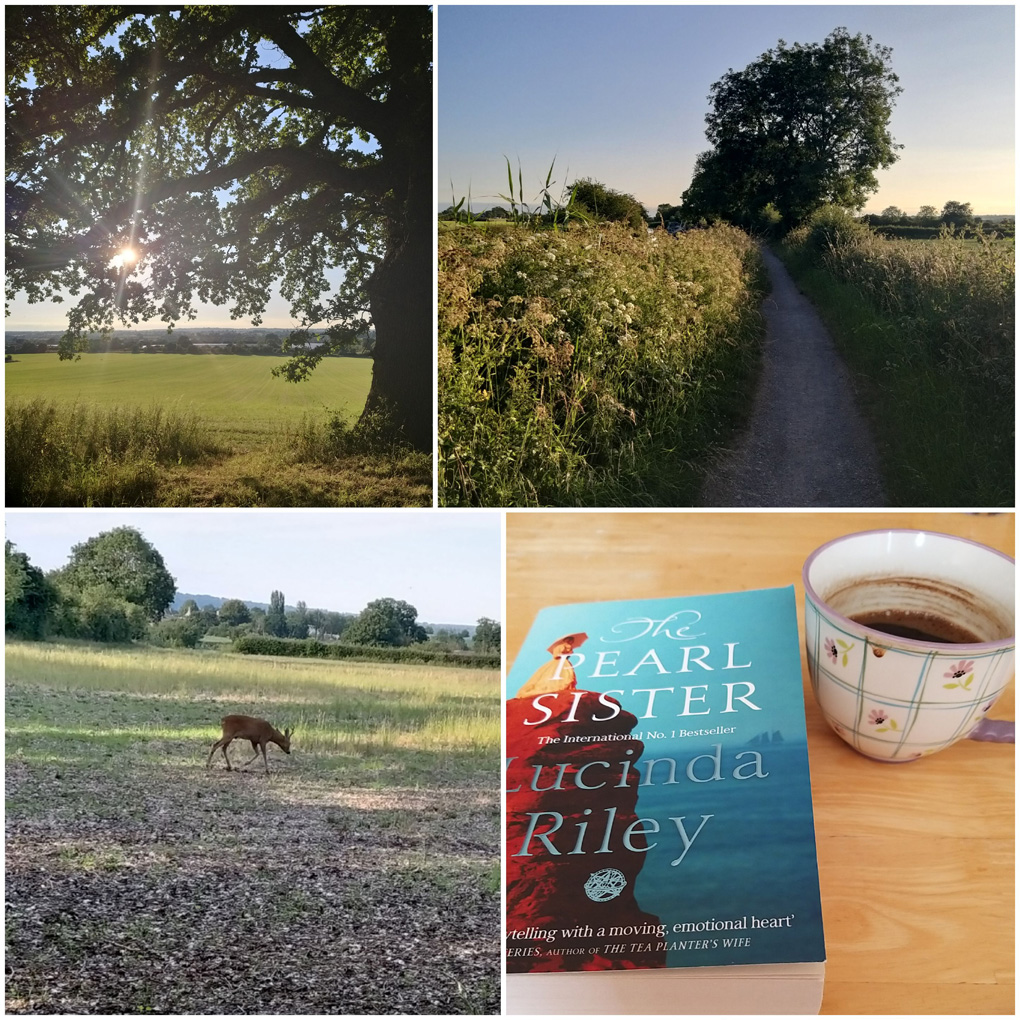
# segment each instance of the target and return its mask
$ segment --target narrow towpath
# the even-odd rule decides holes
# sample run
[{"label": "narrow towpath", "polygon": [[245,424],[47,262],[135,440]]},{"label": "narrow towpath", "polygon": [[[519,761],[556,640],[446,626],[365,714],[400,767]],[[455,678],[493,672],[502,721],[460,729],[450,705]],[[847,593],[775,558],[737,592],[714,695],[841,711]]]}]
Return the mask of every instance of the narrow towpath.
[{"label": "narrow towpath", "polygon": [[767,327],[762,369],[749,424],[732,449],[722,456],[703,487],[701,505],[718,507],[876,507],[886,505],[873,440],[855,402],[852,380],[828,333],[810,302],[800,293],[781,261],[766,249],[763,253],[773,289],[762,305]]}]

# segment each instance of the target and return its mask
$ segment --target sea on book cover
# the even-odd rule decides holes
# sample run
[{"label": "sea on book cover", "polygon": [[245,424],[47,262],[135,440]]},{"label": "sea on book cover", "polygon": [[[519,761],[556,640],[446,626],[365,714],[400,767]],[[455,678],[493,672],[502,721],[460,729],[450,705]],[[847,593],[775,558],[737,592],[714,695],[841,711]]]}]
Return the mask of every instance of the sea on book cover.
[{"label": "sea on book cover", "polygon": [[813,1013],[820,1007],[825,955],[813,823],[795,598],[793,587],[703,596],[554,606],[540,612],[508,676],[506,711],[506,1005],[509,1014]]}]

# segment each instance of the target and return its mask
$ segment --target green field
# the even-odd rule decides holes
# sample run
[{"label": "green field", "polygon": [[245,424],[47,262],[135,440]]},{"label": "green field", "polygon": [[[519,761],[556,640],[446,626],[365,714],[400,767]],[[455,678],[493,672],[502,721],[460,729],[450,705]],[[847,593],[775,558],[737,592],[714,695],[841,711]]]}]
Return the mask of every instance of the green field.
[{"label": "green field", "polygon": [[[233,656],[228,653],[9,642],[6,649],[7,1013],[162,1014],[489,1014],[499,1010],[500,672]],[[259,761],[248,771],[226,771],[221,757],[205,766],[222,714],[252,714],[294,729],[289,757],[271,744],[267,779]],[[236,767],[251,758],[249,745],[229,749]]]},{"label": "green field", "polygon": [[344,411],[347,418],[353,420],[363,409],[371,381],[372,361],[367,358],[325,358],[308,379],[297,384],[272,376],[272,369],[286,362],[285,358],[254,356],[103,353],[82,355],[81,361],[59,361],[56,354],[15,355],[15,360],[6,364],[6,397],[45,398],[63,403],[93,404],[105,407],[148,406],[154,402],[194,409],[214,434],[230,437],[274,434],[284,425],[298,425],[303,415],[318,414],[325,408]]},{"label": "green field", "polygon": [[6,418],[7,506],[419,506],[432,504],[432,464],[429,456],[375,442],[356,428],[370,388],[373,362],[363,358],[327,358],[304,382],[292,383],[270,374],[285,358],[232,355],[154,355],[112,353],[83,355],[80,361],[60,362],[55,354],[16,355],[6,366]]}]

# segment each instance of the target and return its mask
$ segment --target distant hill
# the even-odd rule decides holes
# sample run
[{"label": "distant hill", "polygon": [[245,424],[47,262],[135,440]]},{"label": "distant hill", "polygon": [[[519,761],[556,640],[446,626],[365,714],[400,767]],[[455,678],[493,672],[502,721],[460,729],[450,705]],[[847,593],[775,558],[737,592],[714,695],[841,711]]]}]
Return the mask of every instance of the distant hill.
[{"label": "distant hill", "polygon": [[[228,597],[182,592],[177,592],[169,608],[174,612],[179,612],[186,601],[193,600],[199,607],[210,606],[219,609]],[[419,620],[420,625],[425,628],[431,628],[435,631],[444,630],[456,632],[467,629],[469,636],[473,636],[476,629],[476,623],[433,623]],[[269,609],[270,604],[246,599],[241,600],[250,608],[257,608],[265,611]],[[286,611],[295,610],[295,606],[285,605]],[[337,610],[341,612],[359,612],[361,611]],[[323,608],[310,606],[309,608]]]},{"label": "distant hill", "polygon": [[[186,601],[193,600],[200,608],[208,605],[219,609],[228,597],[223,597],[201,594],[195,594],[183,592],[177,592],[170,606],[172,611],[178,612]],[[250,608],[258,608],[264,610],[268,610],[270,604],[244,599],[244,603]],[[289,605],[285,607],[287,611],[297,608]]]}]

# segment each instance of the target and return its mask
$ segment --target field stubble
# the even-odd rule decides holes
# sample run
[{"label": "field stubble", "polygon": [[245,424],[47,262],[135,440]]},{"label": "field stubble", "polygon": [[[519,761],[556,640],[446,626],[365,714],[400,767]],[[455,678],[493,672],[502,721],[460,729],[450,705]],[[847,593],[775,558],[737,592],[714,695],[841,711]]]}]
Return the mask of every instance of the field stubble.
[{"label": "field stubble", "polygon": [[[456,670],[239,658],[219,654],[11,643],[7,649],[7,1011],[11,1013],[496,1013],[499,1004],[498,674]],[[226,772],[221,758],[204,768],[221,716],[241,710],[295,728],[291,757],[271,748],[268,780],[257,762],[249,772]],[[248,744],[230,748],[237,767],[251,756]]]}]

